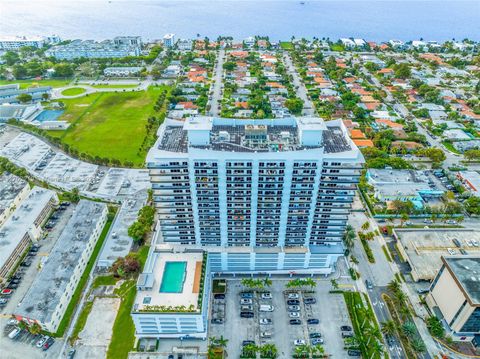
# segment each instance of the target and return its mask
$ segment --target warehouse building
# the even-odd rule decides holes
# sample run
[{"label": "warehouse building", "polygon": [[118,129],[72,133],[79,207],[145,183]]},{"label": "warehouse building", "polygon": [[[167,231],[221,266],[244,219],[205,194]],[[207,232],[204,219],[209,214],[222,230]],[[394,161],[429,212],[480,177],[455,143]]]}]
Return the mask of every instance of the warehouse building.
[{"label": "warehouse building", "polygon": [[99,238],[107,219],[108,209],[106,204],[84,200],[80,200],[73,215],[69,220],[62,232],[38,275],[20,304],[14,312],[16,318],[30,324],[37,323],[45,330],[51,332],[56,332],[66,310],[89,261],[96,243]]}]

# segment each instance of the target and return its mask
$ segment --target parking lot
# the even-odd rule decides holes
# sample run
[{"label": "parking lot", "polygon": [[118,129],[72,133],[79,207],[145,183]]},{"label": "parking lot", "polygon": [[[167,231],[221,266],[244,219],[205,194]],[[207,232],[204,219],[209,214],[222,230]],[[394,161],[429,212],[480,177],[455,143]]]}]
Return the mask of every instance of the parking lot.
[{"label": "parking lot", "polygon": [[[326,352],[334,358],[344,358],[348,356],[343,348],[344,344],[340,327],[344,325],[351,325],[346,306],[342,295],[329,293],[331,286],[330,281],[317,281],[315,292],[309,293],[296,290],[288,290],[285,286],[288,280],[284,279],[273,279],[273,284],[264,290],[255,292],[248,290],[242,285],[240,280],[227,280],[227,292],[224,299],[216,299],[212,296],[211,314],[210,319],[223,319],[223,323],[219,324],[210,323],[211,336],[216,337],[224,336],[228,340],[227,351],[229,357],[239,358],[241,354],[243,344],[254,343],[258,346],[266,344],[274,344],[278,350],[279,358],[291,358],[297,344],[313,345],[322,342]],[[253,318],[245,318],[240,316],[240,312],[253,312]],[[313,304],[306,304],[309,300]],[[253,294],[242,294],[246,292]]]},{"label": "parking lot", "polygon": [[8,323],[11,318],[11,314],[15,312],[16,307],[22,300],[35,278],[39,270],[41,264],[49,254],[67,221],[71,216],[74,210],[74,206],[72,204],[61,211],[56,212],[52,215],[55,219],[50,223],[51,227],[45,238],[40,240],[38,250],[30,252],[23,262],[30,262],[29,266],[20,266],[16,272],[17,283],[11,295],[9,295],[7,304],[1,308],[0,323],[1,332],[0,339],[0,348],[2,348],[2,358],[41,358],[58,356],[62,344],[57,340],[55,344],[47,351],[35,347],[35,343],[39,340],[40,336],[35,336],[24,330],[13,340],[7,336],[16,326]]}]

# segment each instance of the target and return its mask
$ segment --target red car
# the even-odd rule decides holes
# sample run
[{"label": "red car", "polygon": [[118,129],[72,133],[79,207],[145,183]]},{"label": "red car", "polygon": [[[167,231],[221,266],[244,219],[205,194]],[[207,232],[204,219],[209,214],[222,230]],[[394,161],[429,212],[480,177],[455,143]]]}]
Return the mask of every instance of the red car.
[{"label": "red car", "polygon": [[12,291],[14,290],[10,289],[6,288],[8,289],[4,289],[1,291],[1,295],[9,296],[10,295],[14,292]]}]

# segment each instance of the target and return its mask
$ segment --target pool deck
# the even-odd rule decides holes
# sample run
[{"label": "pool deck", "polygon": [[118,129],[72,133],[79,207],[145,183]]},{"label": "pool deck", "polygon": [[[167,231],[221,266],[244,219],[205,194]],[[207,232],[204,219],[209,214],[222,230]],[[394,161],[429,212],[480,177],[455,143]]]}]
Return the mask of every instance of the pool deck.
[{"label": "pool deck", "polygon": [[[195,285],[198,269],[198,263],[200,263],[200,271],[203,258],[202,253],[156,253],[155,265],[153,270],[154,282],[151,290],[143,290],[138,292],[135,302],[140,310],[145,306],[171,306],[173,307],[184,306],[188,308],[191,304],[197,307],[199,291],[194,289],[199,285]],[[166,262],[174,262],[181,261],[186,262],[186,269],[185,280],[183,286],[183,291],[180,293],[172,293],[160,292],[160,288],[163,278],[165,266]],[[150,303],[144,303],[145,297],[150,297]]]}]

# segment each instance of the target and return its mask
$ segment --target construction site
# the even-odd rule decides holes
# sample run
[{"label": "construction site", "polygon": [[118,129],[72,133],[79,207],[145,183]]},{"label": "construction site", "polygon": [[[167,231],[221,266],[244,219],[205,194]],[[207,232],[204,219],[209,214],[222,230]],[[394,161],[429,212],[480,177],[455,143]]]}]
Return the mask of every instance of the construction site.
[{"label": "construction site", "polygon": [[480,254],[480,232],[469,229],[437,229],[395,229],[393,234],[397,242],[397,248],[400,255],[411,267],[411,275],[414,281],[432,281],[442,265],[441,256],[447,256]]}]

